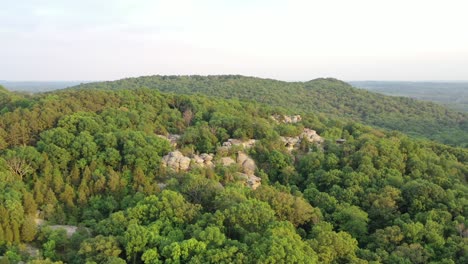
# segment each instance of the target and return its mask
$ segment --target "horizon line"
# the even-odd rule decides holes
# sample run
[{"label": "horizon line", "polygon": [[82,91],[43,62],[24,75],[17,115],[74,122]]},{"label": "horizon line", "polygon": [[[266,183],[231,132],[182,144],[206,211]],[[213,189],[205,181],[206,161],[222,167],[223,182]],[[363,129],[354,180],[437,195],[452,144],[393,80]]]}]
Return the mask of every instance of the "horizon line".
[{"label": "horizon line", "polygon": [[279,79],[268,77],[254,76],[238,74],[209,74],[205,75],[201,74],[154,74],[148,75],[132,76],[113,79],[97,79],[93,80],[87,79],[58,79],[42,80],[26,79],[22,80],[16,79],[0,79],[0,82],[21,83],[19,82],[40,83],[44,83],[48,82],[52,83],[71,82],[80,82],[84,83],[97,82],[116,81],[125,79],[134,78],[156,76],[178,76],[182,77],[187,76],[200,76],[204,77],[215,76],[238,76],[255,78],[266,79],[288,82],[306,82],[317,79],[326,78],[332,78],[346,82],[432,82],[437,83],[450,82],[454,83],[459,82],[468,82],[468,79],[417,79],[375,79],[341,79],[334,77],[318,77],[306,80],[283,79]]}]

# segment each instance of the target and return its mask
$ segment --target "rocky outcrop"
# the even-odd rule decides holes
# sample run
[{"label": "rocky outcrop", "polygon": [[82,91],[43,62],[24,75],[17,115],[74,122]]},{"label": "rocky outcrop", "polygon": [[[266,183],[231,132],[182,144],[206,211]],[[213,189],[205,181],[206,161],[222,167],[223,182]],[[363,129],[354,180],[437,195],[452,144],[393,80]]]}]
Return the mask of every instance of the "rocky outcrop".
[{"label": "rocky outcrop", "polygon": [[162,165],[175,171],[175,172],[186,171],[189,169],[191,160],[190,158],[184,156],[180,151],[176,150],[172,152],[171,152],[167,155],[162,158]]},{"label": "rocky outcrop", "polygon": [[[190,158],[185,156],[179,151],[175,150],[162,158],[162,166],[176,172],[184,172],[196,167],[200,167],[211,168],[215,166],[213,162],[214,155],[205,153],[198,155],[194,155]],[[247,186],[254,189],[261,185],[261,178],[254,175],[256,169],[256,165],[254,160],[248,156],[245,152],[239,151],[236,160],[230,157],[224,157],[220,159],[218,165],[225,166],[236,164],[241,168],[241,172],[238,175],[240,180],[244,181]],[[161,183],[159,185],[162,190],[166,186]]]},{"label": "rocky outcrop", "polygon": [[299,146],[300,142],[300,138],[298,137],[281,137],[281,139],[284,143],[286,148],[290,151],[291,151]]},{"label": "rocky outcrop", "polygon": [[238,173],[239,179],[240,178],[245,181],[246,185],[254,190],[261,185],[261,178],[258,177],[254,175],[256,169],[256,165],[254,160],[251,158],[245,153],[241,151],[239,151],[237,157],[237,164],[239,164],[240,165],[242,169],[242,173]]},{"label": "rocky outcrop", "polygon": [[254,175],[256,167],[254,160],[250,158],[247,154],[241,151],[238,152],[237,161],[237,165],[238,163],[241,167],[243,172],[244,173],[248,175]]},{"label": "rocky outcrop", "polygon": [[192,160],[194,165],[196,165],[202,167],[210,167],[208,168],[214,167],[214,165],[212,161],[214,156],[213,154],[201,153],[203,154],[197,155],[193,155]]},{"label": "rocky outcrop", "polygon": [[293,115],[289,116],[285,115],[279,115],[277,114],[270,117],[275,121],[275,122],[280,123],[292,124],[297,123],[301,121],[302,121],[302,117],[299,115]]},{"label": "rocky outcrop", "polygon": [[236,161],[230,157],[224,157],[220,159],[220,163],[221,165],[226,167],[232,165],[232,164],[236,164]]},{"label": "rocky outcrop", "polygon": [[246,141],[243,141],[239,139],[227,139],[229,140],[223,143],[223,147],[225,147],[229,148],[233,146],[241,146],[245,148],[250,148],[254,146],[256,142],[256,140],[254,139],[250,139]]},{"label": "rocky outcrop", "polygon": [[302,140],[306,140],[311,143],[322,144],[325,140],[317,134],[316,131],[308,128],[304,128],[303,132],[298,136],[294,137],[281,137],[282,141],[285,143],[285,147],[289,150],[292,151],[293,149],[297,149],[302,141]]},{"label": "rocky outcrop", "polygon": [[284,116],[284,118],[283,122],[286,123],[297,123],[301,121],[302,121],[302,119],[300,115],[295,115],[291,116]]},{"label": "rocky outcrop", "polygon": [[213,158],[213,154],[208,154],[204,153],[200,155],[193,155],[192,158],[184,156],[180,151],[177,150],[170,152],[162,158],[162,166],[170,169],[176,172],[188,171],[190,168],[197,167],[213,167],[214,165],[212,162]]},{"label": "rocky outcrop", "polygon": [[308,128],[304,128],[303,132],[301,133],[300,138],[304,138],[310,142],[314,143],[318,143],[320,144],[324,142],[324,139],[317,134],[316,131]]}]

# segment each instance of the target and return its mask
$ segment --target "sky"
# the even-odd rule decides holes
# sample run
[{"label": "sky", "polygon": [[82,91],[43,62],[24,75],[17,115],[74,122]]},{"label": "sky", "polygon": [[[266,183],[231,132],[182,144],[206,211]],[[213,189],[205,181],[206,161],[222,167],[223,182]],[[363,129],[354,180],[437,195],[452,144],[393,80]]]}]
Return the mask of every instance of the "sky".
[{"label": "sky", "polygon": [[274,0],[166,0],[85,0],[75,1],[53,0],[0,0],[0,80],[110,80],[147,75],[191,75],[238,74],[292,81],[305,81],[320,77],[333,77],[344,80],[468,80],[468,1],[462,0],[307,0],[278,1]]}]

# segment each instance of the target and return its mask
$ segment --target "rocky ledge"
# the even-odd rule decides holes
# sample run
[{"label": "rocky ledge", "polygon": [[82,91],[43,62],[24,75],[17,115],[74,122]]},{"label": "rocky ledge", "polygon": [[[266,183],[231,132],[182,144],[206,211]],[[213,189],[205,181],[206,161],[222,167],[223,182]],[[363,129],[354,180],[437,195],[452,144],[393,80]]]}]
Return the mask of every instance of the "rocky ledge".
[{"label": "rocky ledge", "polygon": [[[209,154],[205,153],[198,155],[193,155],[190,157],[184,156],[179,150],[175,150],[162,158],[162,166],[176,172],[183,172],[198,167],[212,168],[216,165],[213,162],[214,154]],[[236,160],[230,157],[223,157],[218,160],[218,166],[229,166],[236,164],[239,166],[241,171],[237,174],[239,179],[245,181],[246,185],[253,189],[255,189],[261,185],[261,178],[254,175],[256,168],[255,161],[242,151],[238,151]]]}]

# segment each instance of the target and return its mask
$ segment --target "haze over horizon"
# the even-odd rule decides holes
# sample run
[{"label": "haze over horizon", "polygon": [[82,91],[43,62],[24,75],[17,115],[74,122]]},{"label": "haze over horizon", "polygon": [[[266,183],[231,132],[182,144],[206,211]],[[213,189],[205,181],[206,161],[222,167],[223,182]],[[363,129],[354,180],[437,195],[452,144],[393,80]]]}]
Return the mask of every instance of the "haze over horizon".
[{"label": "haze over horizon", "polygon": [[162,74],[152,74],[135,76],[131,76],[112,79],[101,79],[89,80],[67,79],[33,80],[27,80],[22,79],[14,80],[0,79],[0,85],[2,85],[1,81],[2,82],[11,83],[78,83],[104,82],[111,81],[116,81],[129,78],[136,78],[148,76],[188,76],[192,75],[207,76],[234,75],[238,75],[246,77],[258,78],[265,79],[270,79],[287,82],[305,82],[310,81],[315,79],[326,78],[334,78],[346,82],[396,82],[404,82],[425,83],[423,82],[432,83],[468,83],[468,79],[466,80],[404,80],[397,79],[393,80],[379,79],[341,79],[331,76],[318,76],[314,78],[301,80],[293,80],[273,78],[266,76],[252,76],[237,74],[223,73],[225,74],[187,74],[183,75],[177,74],[170,74],[166,75]]},{"label": "haze over horizon", "polygon": [[250,1],[143,1],[91,1],[67,2],[59,1],[5,1],[0,12],[0,80],[16,81],[85,80],[111,80],[148,75],[204,75],[237,74],[290,81],[305,81],[321,77],[332,77],[344,80],[390,80],[409,81],[434,80],[443,81],[468,79],[468,35],[463,33],[468,22],[468,17],[464,14],[468,4],[460,0],[437,1],[395,1],[387,2],[367,0],[347,1],[266,1],[262,0]]}]

